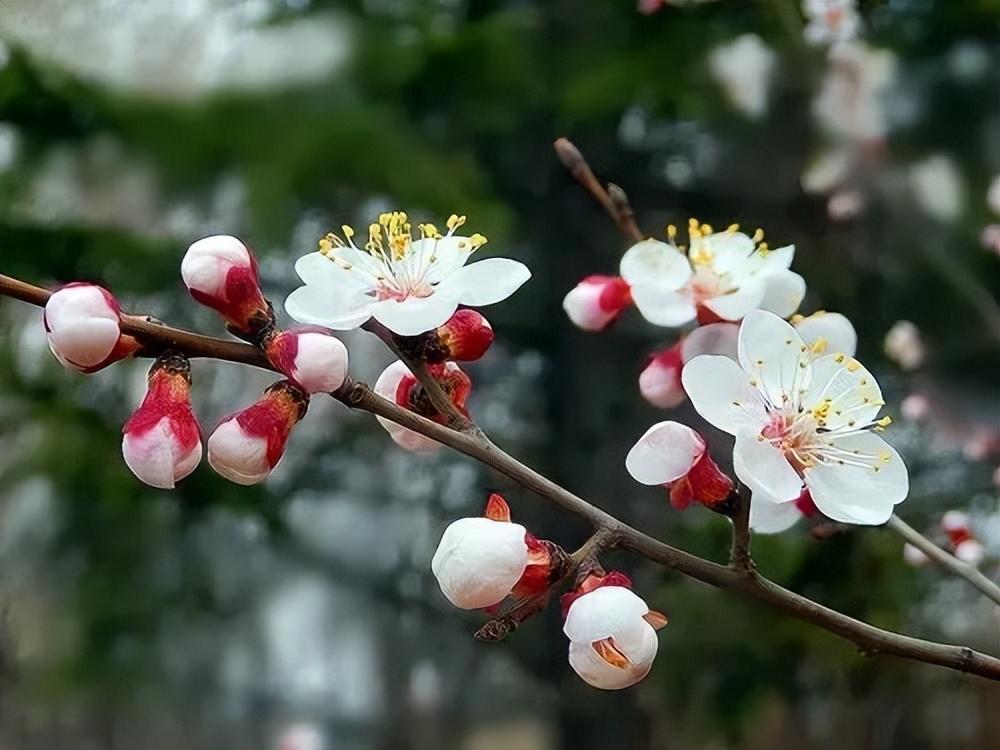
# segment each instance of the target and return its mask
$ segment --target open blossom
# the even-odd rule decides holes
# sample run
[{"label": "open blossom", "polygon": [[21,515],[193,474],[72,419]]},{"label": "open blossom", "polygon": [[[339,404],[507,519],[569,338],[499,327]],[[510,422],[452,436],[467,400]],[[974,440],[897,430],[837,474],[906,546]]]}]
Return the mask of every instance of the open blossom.
[{"label": "open blossom", "polygon": [[658,649],[657,630],[668,623],[665,616],[650,609],[644,601],[631,591],[631,583],[625,574],[613,572],[602,576],[591,574],[571,593],[562,597],[565,614],[564,633],[570,639],[569,662],[576,673],[592,687],[609,690],[624,689],[641,681],[649,672]]},{"label": "open blossom", "polygon": [[53,354],[64,366],[86,373],[92,373],[131,355],[141,347],[133,337],[122,334],[120,329],[121,307],[112,294],[100,286],[83,282],[74,282],[61,287],[50,296],[45,306],[43,318],[47,341]]},{"label": "open blossom", "polygon": [[310,394],[333,392],[343,384],[348,372],[348,352],[343,343],[323,329],[316,327],[300,327],[289,330],[279,331],[265,340],[265,352],[270,362],[283,374]]},{"label": "open blossom", "polygon": [[815,45],[828,45],[854,40],[861,30],[861,20],[857,10],[857,0],[804,0],[802,6],[807,19],[804,35],[808,42]]},{"label": "open blossom", "polygon": [[225,320],[233,333],[246,337],[255,335],[272,321],[273,315],[260,287],[257,259],[246,245],[236,237],[221,235],[202,238],[191,245],[182,260],[181,275],[192,297],[199,302],[217,311]]},{"label": "open blossom", "polygon": [[821,514],[842,523],[883,524],[908,493],[908,474],[901,458],[877,433],[892,421],[887,417],[876,418],[884,402],[875,378],[857,360],[837,352],[813,360],[805,343],[793,327],[770,312],[754,311],[745,319],[739,334],[739,365],[726,357],[706,355],[694,359],[683,369],[682,380],[696,410],[713,425],[735,436],[734,468],[739,478],[753,490],[755,502],[793,502],[806,487]]},{"label": "open blossom", "polygon": [[487,319],[477,311],[468,308],[458,310],[442,325],[431,331],[412,337],[397,336],[396,341],[399,346],[412,354],[415,358],[430,364],[438,364],[448,361],[474,361],[480,359],[492,345],[495,336],[491,325]]},{"label": "open blossom", "polygon": [[789,270],[794,253],[794,245],[770,250],[759,229],[752,238],[738,231],[737,224],[718,234],[709,226],[692,219],[689,224],[690,246],[686,251],[675,244],[676,229],[672,226],[668,228],[669,243],[648,239],[635,244],[623,256],[620,266],[621,277],[630,284],[632,297],[641,314],[652,324],[673,327],[681,326],[697,318],[702,323],[739,320],[756,307],[770,310],[784,317],[795,313],[805,293],[805,284],[801,276]]},{"label": "open blossom", "polygon": [[651,426],[631,449],[626,458],[626,468],[636,481],[648,485],[663,485],[668,487],[671,506],[683,510],[696,501],[710,507],[718,508],[732,496],[733,481],[722,472],[711,458],[704,439],[694,430],[677,422],[665,421]]},{"label": "open blossom", "polygon": [[398,335],[412,336],[433,330],[447,321],[460,305],[475,307],[489,305],[506,299],[530,278],[530,271],[522,264],[511,259],[493,258],[466,265],[473,252],[485,244],[487,239],[478,233],[467,237],[455,233],[465,222],[465,217],[451,216],[447,222],[448,232],[443,235],[431,224],[419,224],[420,239],[414,239],[406,213],[393,212],[380,215],[378,223],[370,225],[367,240],[362,249],[353,243],[354,230],[346,226],[342,229],[345,239],[331,233],[320,242],[320,251],[302,257],[295,264],[296,271],[305,284],[293,292],[285,301],[286,312],[296,320],[342,330],[355,328],[373,318]]},{"label": "open blossom", "polygon": [[594,275],[585,278],[567,294],[563,301],[563,308],[573,324],[584,330],[591,331],[602,330],[612,323],[618,316],[632,301],[628,283],[619,277]]},{"label": "open blossom", "polygon": [[[379,377],[374,386],[375,393],[402,407],[434,421],[444,424],[448,419],[434,407],[425,391],[417,379],[402,361],[396,361],[388,366]],[[471,389],[471,380],[453,361],[441,364],[428,366],[428,370],[450,397],[453,403],[461,412],[465,413],[465,404]],[[386,430],[395,443],[410,451],[420,453],[432,452],[441,446],[437,441],[381,417],[375,417]]]},{"label": "open blossom", "polygon": [[896,81],[896,57],[892,51],[872,48],[860,43],[848,43],[834,46],[830,52],[828,69],[820,89],[812,105],[813,115],[831,136],[863,144],[879,143],[889,131],[889,120],[886,112],[885,97]]},{"label": "open blossom", "polygon": [[237,484],[250,485],[263,481],[282,458],[287,440],[294,425],[305,415],[308,405],[308,394],[292,382],[284,380],[269,387],[258,401],[222,422],[208,439],[207,450],[209,464],[221,475]]},{"label": "open blossom", "polygon": [[140,480],[154,487],[170,489],[180,480],[189,475],[199,465],[202,455],[202,446],[199,426],[191,408],[190,395],[190,364],[185,356],[166,352],[158,358],[149,370],[147,391],[142,403],[123,427],[122,453],[127,466]]},{"label": "open blossom", "polygon": [[464,609],[493,608],[510,595],[520,598],[536,595],[552,582],[552,559],[548,543],[534,537],[522,525],[511,522],[510,508],[502,496],[494,494],[489,497],[484,518],[461,518],[447,527],[432,558],[431,569],[443,593],[454,606]]},{"label": "open blossom", "polygon": [[883,347],[885,354],[904,370],[915,370],[923,364],[925,357],[925,351],[921,335],[917,326],[910,321],[903,320],[895,322],[884,338]]},{"label": "open blossom", "polygon": [[739,111],[751,119],[760,119],[766,112],[771,81],[777,62],[777,55],[755,34],[747,33],[714,48],[710,54],[708,61],[710,72],[722,87],[731,104]]},{"label": "open blossom", "polygon": [[667,349],[652,356],[639,377],[639,389],[644,398],[651,404],[660,408],[672,408],[683,402],[686,397],[681,381],[681,373],[684,364],[700,354],[720,354],[736,358],[737,324],[715,323],[698,327]]}]

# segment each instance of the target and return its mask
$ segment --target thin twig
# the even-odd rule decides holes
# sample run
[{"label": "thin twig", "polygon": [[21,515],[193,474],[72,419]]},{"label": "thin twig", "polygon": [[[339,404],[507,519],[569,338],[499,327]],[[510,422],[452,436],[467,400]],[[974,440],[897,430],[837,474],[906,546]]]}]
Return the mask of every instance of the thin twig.
[{"label": "thin twig", "polygon": [[964,579],[993,601],[1000,605],[1000,588],[978,570],[955,557],[918,532],[903,521],[897,515],[893,514],[885,526],[897,533],[906,541],[918,549],[936,563],[953,574]]},{"label": "thin twig", "polygon": [[[652,538],[555,483],[508,455],[481,434],[460,432],[417,415],[375,394],[368,385],[348,379],[332,396],[349,407],[383,417],[463,453],[508,476],[523,487],[584,519],[595,529],[607,535],[607,547],[621,547],[688,576],[766,604],[787,615],[818,626],[855,644],[864,655],[887,654],[940,666],[1000,681],[1000,659],[960,646],[954,646],[909,637],[869,625],[796,594],[759,575],[747,576],[744,572],[706,560]],[[249,345],[208,337],[148,321],[146,316],[126,315],[122,321],[122,332],[138,337],[150,352],[175,347],[190,357],[210,357],[272,369],[257,349]],[[0,294],[42,306],[50,295],[46,290],[0,274]]]},{"label": "thin twig", "polygon": [[733,532],[729,566],[745,573],[752,573],[755,568],[750,554],[750,540],[749,517],[751,501],[749,490],[742,485],[738,491],[736,510],[732,518]]},{"label": "thin twig", "polygon": [[641,241],[646,237],[639,228],[625,192],[618,185],[610,184],[607,189],[598,181],[587,161],[573,143],[566,138],[559,138],[554,143],[555,150],[560,160],[574,178],[596,199],[615,222],[624,236],[633,243]]}]

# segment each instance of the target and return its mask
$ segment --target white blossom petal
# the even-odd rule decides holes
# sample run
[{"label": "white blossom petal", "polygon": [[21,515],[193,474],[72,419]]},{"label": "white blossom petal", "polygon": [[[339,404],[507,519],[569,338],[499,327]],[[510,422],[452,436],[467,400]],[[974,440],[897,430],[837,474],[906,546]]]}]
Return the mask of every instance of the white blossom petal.
[{"label": "white blossom petal", "polygon": [[705,452],[705,442],[697,432],[685,425],[670,421],[664,421],[651,426],[631,449],[626,458],[626,468],[635,480],[645,485],[659,485],[674,481],[686,475]]},{"label": "white blossom petal", "polygon": [[731,323],[713,323],[697,327],[681,341],[681,354],[683,362],[687,362],[697,356],[706,354],[727,356],[737,361],[739,325]]},{"label": "white blossom petal", "polygon": [[[879,386],[872,374],[858,362],[841,354],[832,354],[815,360],[812,367],[812,380],[809,388],[802,398],[802,405],[807,409],[821,409],[823,414],[823,427],[829,430],[858,427],[868,424],[876,417],[884,403]],[[829,399],[829,409],[823,409],[821,405]]]},{"label": "white blossom petal", "polygon": [[465,609],[479,609],[497,604],[506,597],[523,574],[528,562],[528,551],[525,539],[526,528],[516,523],[500,522],[485,518],[462,518],[448,525],[432,558],[431,567],[443,594],[456,606]]},{"label": "white blossom petal", "polygon": [[530,270],[520,262],[504,258],[489,258],[460,268],[446,278],[436,287],[435,294],[444,293],[454,297],[459,304],[471,306],[484,306],[499,302],[509,297],[531,277]]},{"label": "white blossom petal", "polygon": [[336,330],[350,330],[356,328],[370,318],[373,299],[354,289],[340,288],[324,284],[306,284],[293,291],[285,300],[284,305],[286,313],[297,322],[319,325]]},{"label": "white blossom petal", "polygon": [[852,324],[844,315],[838,313],[819,312],[796,320],[793,325],[813,354],[820,356],[840,352],[849,357],[853,357],[856,351],[857,335]]},{"label": "white blossom petal", "polygon": [[783,270],[763,277],[764,294],[759,306],[762,309],[770,311],[784,318],[789,316],[796,312],[805,295],[806,289],[805,280],[798,274],[787,270]]},{"label": "white blossom petal", "polygon": [[448,321],[457,309],[458,303],[453,295],[448,292],[437,291],[425,298],[408,297],[402,300],[388,299],[373,303],[370,307],[371,315],[396,334],[404,336],[413,336],[435,329]]},{"label": "white blossom petal", "polygon": [[685,295],[663,285],[644,282],[636,282],[631,289],[632,297],[641,315],[649,322],[655,325],[670,327],[679,327],[693,320],[696,316],[696,308],[689,296]]},{"label": "white blossom petal", "polygon": [[620,263],[620,275],[631,285],[648,284],[669,289],[676,290],[683,286],[693,274],[688,260],[675,246],[653,239],[647,239],[637,243],[627,250]]},{"label": "white blossom petal", "polygon": [[[650,671],[658,649],[658,642],[656,631],[647,624],[641,632],[641,641],[628,650],[621,649],[632,663],[626,668],[615,667],[603,659],[594,649],[593,644],[574,641],[570,643],[568,656],[571,667],[585,682],[595,688],[607,690],[620,690],[631,686],[642,680]],[[616,639],[615,645],[620,647]]]},{"label": "white blossom petal", "polygon": [[629,589],[621,586],[602,586],[577,598],[570,606],[563,629],[566,636],[573,641],[590,643],[610,637],[623,641],[623,645],[630,645],[641,640],[639,633],[643,627],[651,627],[641,618],[649,612],[649,607],[642,599]]},{"label": "white blossom petal", "polygon": [[750,527],[754,532],[764,534],[773,534],[782,532],[790,528],[803,517],[795,502],[776,502],[755,492],[752,497],[749,520]]},{"label": "white blossom petal", "polygon": [[759,391],[751,384],[751,377],[744,372],[736,362],[724,356],[714,355],[701,355],[686,364],[682,372],[682,383],[695,408],[701,416],[716,427],[733,435],[743,430],[759,433],[768,420],[764,401]]},{"label": "white blossom petal", "polygon": [[760,497],[763,502],[771,501],[781,503],[795,500],[801,493],[802,480],[781,451],[768,440],[761,438],[760,433],[748,432],[737,433],[734,449],[734,470],[741,481],[750,487],[756,497]]},{"label": "white blossom petal", "polygon": [[765,287],[760,280],[749,280],[734,291],[704,300],[702,304],[723,320],[732,321],[739,321],[753,310],[759,307],[764,297]]},{"label": "white blossom petal", "polygon": [[771,312],[757,310],[748,314],[741,327],[739,335],[739,363],[745,371],[753,374],[773,405],[780,407],[793,402],[796,394],[808,388],[811,377],[811,368],[806,346],[799,335],[791,325]]}]

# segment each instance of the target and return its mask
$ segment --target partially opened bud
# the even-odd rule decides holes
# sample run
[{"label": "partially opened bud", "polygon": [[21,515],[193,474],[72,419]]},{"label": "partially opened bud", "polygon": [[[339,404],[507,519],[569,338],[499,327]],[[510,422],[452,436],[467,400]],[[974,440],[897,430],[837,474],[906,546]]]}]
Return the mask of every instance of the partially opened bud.
[{"label": "partially opened bud", "polygon": [[190,396],[190,365],[186,357],[181,354],[166,352],[158,358],[149,370],[147,391],[144,400],[123,427],[122,453],[127,466],[142,481],[154,487],[169,489],[195,469],[202,458],[202,446],[199,427],[191,407]]},{"label": "partially opened bud", "polygon": [[734,490],[733,481],[721,471],[710,456],[704,439],[694,430],[676,422],[667,421],[655,424],[638,440],[626,457],[626,468],[636,481],[648,485],[663,485],[668,487],[671,504],[678,509],[684,509],[695,501],[717,510],[724,509]]},{"label": "partially opened bud", "polygon": [[630,590],[631,584],[626,576],[615,572],[598,578],[588,577],[578,589],[564,598],[568,603],[565,615],[564,633],[570,639],[569,662],[576,673],[591,686],[608,690],[622,689],[638,683],[648,674],[658,649],[656,630],[667,624],[665,615],[650,610],[644,601]]},{"label": "partially opened bud", "polygon": [[251,485],[263,481],[282,458],[286,443],[292,428],[306,413],[309,399],[308,394],[298,386],[286,380],[270,386],[257,402],[222,422],[209,437],[207,446],[209,463],[219,474],[238,484]]},{"label": "partially opened bud", "polygon": [[584,279],[566,295],[563,301],[563,307],[571,321],[579,328],[589,331],[599,331],[611,324],[632,301],[629,284],[620,277],[594,275]]},{"label": "partially opened bud", "polygon": [[270,362],[283,374],[310,394],[334,392],[343,384],[348,372],[348,352],[343,343],[324,329],[316,327],[299,327],[278,332],[266,339],[265,352]]},{"label": "partially opened bud", "polygon": [[59,289],[50,296],[45,306],[43,320],[49,346],[53,354],[64,366],[86,373],[91,373],[135,353],[141,347],[133,337],[120,333],[121,306],[111,293],[97,285],[81,282],[74,282]]},{"label": "partially opened bud", "polygon": [[[375,382],[374,392],[399,406],[442,424],[447,422],[447,417],[435,409],[423,387],[402,361],[396,361],[387,367]],[[453,361],[442,364],[428,366],[429,372],[448,394],[459,411],[466,413],[465,404],[471,389],[471,380]],[[375,417],[399,446],[414,452],[432,452],[441,446],[438,442],[381,417]]]},{"label": "partially opened bud", "polygon": [[432,560],[431,567],[442,591],[452,604],[463,609],[476,609],[492,607],[510,595],[528,568],[530,553],[526,539],[529,535],[523,526],[511,522],[509,508],[501,496],[495,494],[490,497],[484,518],[462,518],[449,525],[443,534]]},{"label": "partially opened bud", "polygon": [[231,332],[244,338],[252,338],[273,323],[273,313],[260,287],[257,262],[252,252],[238,239],[231,236],[217,235],[201,239],[190,246],[181,263],[181,275],[193,298],[199,302],[217,311],[226,321]]},{"label": "partially opened bud", "polygon": [[681,371],[686,363],[696,356],[704,354],[715,354],[727,356],[735,360],[737,355],[737,341],[739,325],[731,323],[712,323],[696,329],[669,348],[653,356],[639,377],[640,392],[647,401],[658,408],[674,408],[687,398],[681,380]]}]

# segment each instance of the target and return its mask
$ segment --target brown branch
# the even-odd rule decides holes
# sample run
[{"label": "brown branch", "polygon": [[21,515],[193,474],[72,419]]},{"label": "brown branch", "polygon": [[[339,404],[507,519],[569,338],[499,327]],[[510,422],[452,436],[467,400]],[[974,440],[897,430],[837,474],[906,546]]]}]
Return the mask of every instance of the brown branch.
[{"label": "brown branch", "polygon": [[900,519],[897,515],[893,514],[885,526],[897,533],[905,540],[925,554],[930,559],[948,571],[964,579],[993,601],[1000,605],[1000,589],[997,585],[975,568],[965,563],[938,546]]},{"label": "brown branch", "polygon": [[573,143],[566,138],[559,138],[553,144],[559,159],[571,174],[598,202],[615,222],[622,234],[633,243],[641,241],[646,238],[636,223],[634,213],[628,201],[626,193],[617,185],[609,184],[607,189],[598,181],[587,161]]},{"label": "brown branch", "polygon": [[748,574],[754,572],[754,565],[750,553],[750,540],[749,517],[751,501],[750,491],[745,487],[741,485],[737,494],[736,509],[732,517],[733,532],[729,566]]},{"label": "brown branch", "polygon": [[[460,432],[422,417],[376,395],[367,385],[349,379],[332,396],[351,408],[384,417],[465,454],[504,474],[525,488],[579,516],[604,535],[601,542],[604,548],[621,547],[690,577],[764,603],[787,615],[816,625],[853,643],[866,655],[886,654],[954,669],[1000,681],[1000,659],[977,652],[967,647],[949,645],[913,638],[875,627],[810,600],[762,577],[703,559],[650,537],[560,486],[511,457],[479,433]],[[131,315],[123,318],[122,331],[139,337],[150,351],[175,348],[192,357],[210,357],[272,369],[257,350],[249,345],[212,338],[151,322],[148,317]],[[13,297],[37,305],[44,305],[48,291],[0,274],[0,295]]]}]

